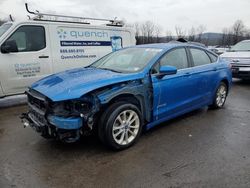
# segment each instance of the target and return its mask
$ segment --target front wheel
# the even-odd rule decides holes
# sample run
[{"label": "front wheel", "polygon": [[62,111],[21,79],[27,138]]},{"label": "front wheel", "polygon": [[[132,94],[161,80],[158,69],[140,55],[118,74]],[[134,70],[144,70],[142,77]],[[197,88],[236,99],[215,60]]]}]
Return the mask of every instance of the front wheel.
[{"label": "front wheel", "polygon": [[105,113],[103,115],[100,127],[99,128],[99,136],[101,139],[105,144],[113,149],[119,150],[127,148],[134,144],[138,139],[141,133],[142,129],[142,116],[139,109],[134,104],[130,104],[123,102],[117,102],[109,107]]},{"label": "front wheel", "polygon": [[213,103],[211,106],[212,108],[217,109],[222,108],[224,106],[227,96],[228,92],[228,88],[226,84],[223,82],[221,82],[217,90],[216,91],[216,92]]}]

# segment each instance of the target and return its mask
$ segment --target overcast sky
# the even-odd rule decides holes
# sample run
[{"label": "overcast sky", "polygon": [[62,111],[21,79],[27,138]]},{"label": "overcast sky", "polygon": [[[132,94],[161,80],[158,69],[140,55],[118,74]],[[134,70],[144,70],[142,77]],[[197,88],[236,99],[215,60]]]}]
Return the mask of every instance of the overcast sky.
[{"label": "overcast sky", "polygon": [[24,3],[28,2],[32,10],[36,9],[42,12],[51,12],[59,14],[64,14],[89,17],[108,18],[113,18],[117,16],[119,18],[124,19],[128,22],[142,22],[148,20],[150,20],[158,24],[162,27],[162,33],[164,34],[167,29],[173,32],[176,25],[184,28],[187,30],[193,26],[204,25],[207,32],[221,32],[223,28],[231,26],[237,19],[241,19],[248,28],[250,28],[250,0],[153,0],[149,1],[143,0],[0,0],[0,18],[6,18],[11,13],[16,19],[19,18],[26,19],[27,14],[24,7]]}]

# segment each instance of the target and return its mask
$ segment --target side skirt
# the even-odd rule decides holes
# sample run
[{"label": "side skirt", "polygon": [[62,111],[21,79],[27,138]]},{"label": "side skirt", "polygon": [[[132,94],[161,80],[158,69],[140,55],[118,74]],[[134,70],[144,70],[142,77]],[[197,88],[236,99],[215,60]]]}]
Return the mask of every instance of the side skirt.
[{"label": "side skirt", "polygon": [[209,103],[205,103],[207,104],[197,105],[192,107],[186,110],[181,111],[177,113],[173,114],[169,116],[167,116],[163,118],[152,122],[146,125],[146,130],[148,130],[156,126],[161,123],[177,117],[179,116],[195,110],[198,109],[205,107],[211,104]]}]

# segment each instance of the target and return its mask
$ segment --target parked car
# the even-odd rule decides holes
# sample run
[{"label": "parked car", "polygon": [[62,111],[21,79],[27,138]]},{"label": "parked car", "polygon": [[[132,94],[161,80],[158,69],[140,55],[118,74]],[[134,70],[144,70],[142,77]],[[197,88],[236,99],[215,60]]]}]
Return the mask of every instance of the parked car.
[{"label": "parked car", "polygon": [[117,20],[109,20],[101,19],[106,25],[99,25],[87,23],[88,19],[95,20],[100,19],[90,18],[80,22],[78,18],[66,16],[67,20],[63,20],[62,16],[44,14],[40,13],[36,13],[38,17],[25,21],[20,21],[8,22],[0,27],[0,83],[0,97],[23,93],[32,83],[48,75],[72,68],[87,66],[106,54],[121,48],[135,45],[135,36],[133,30],[125,27]]},{"label": "parked car", "polygon": [[218,55],[220,55],[228,51],[230,48],[229,46],[224,46],[216,45],[218,46],[209,47],[209,49]]},{"label": "parked car", "polygon": [[142,45],[126,48],[110,54],[98,60],[86,68],[73,69],[49,76],[33,84],[27,92],[29,111],[21,116],[25,126],[30,126],[36,129],[44,138],[56,138],[65,142],[76,142],[84,132],[93,131],[97,131],[101,141],[113,149],[124,149],[135,143],[138,139],[143,128],[149,129],[160,123],[196,109],[206,106],[210,106],[216,108],[222,108],[226,100],[231,84],[231,71],[227,63],[222,60],[215,54],[204,48],[186,43],[174,43]]},{"label": "parked car", "polygon": [[238,43],[229,50],[231,51],[226,52],[220,56],[222,58],[230,62],[232,67],[232,73],[234,78],[249,79],[250,79],[250,40],[245,40]]}]

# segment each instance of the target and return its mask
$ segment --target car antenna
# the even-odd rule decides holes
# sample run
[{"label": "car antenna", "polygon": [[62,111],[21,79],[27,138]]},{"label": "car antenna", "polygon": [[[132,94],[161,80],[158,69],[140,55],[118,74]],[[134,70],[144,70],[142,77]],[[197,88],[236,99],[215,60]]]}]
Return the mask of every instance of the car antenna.
[{"label": "car antenna", "polygon": [[10,21],[14,22],[14,20],[11,14],[9,16]]}]

